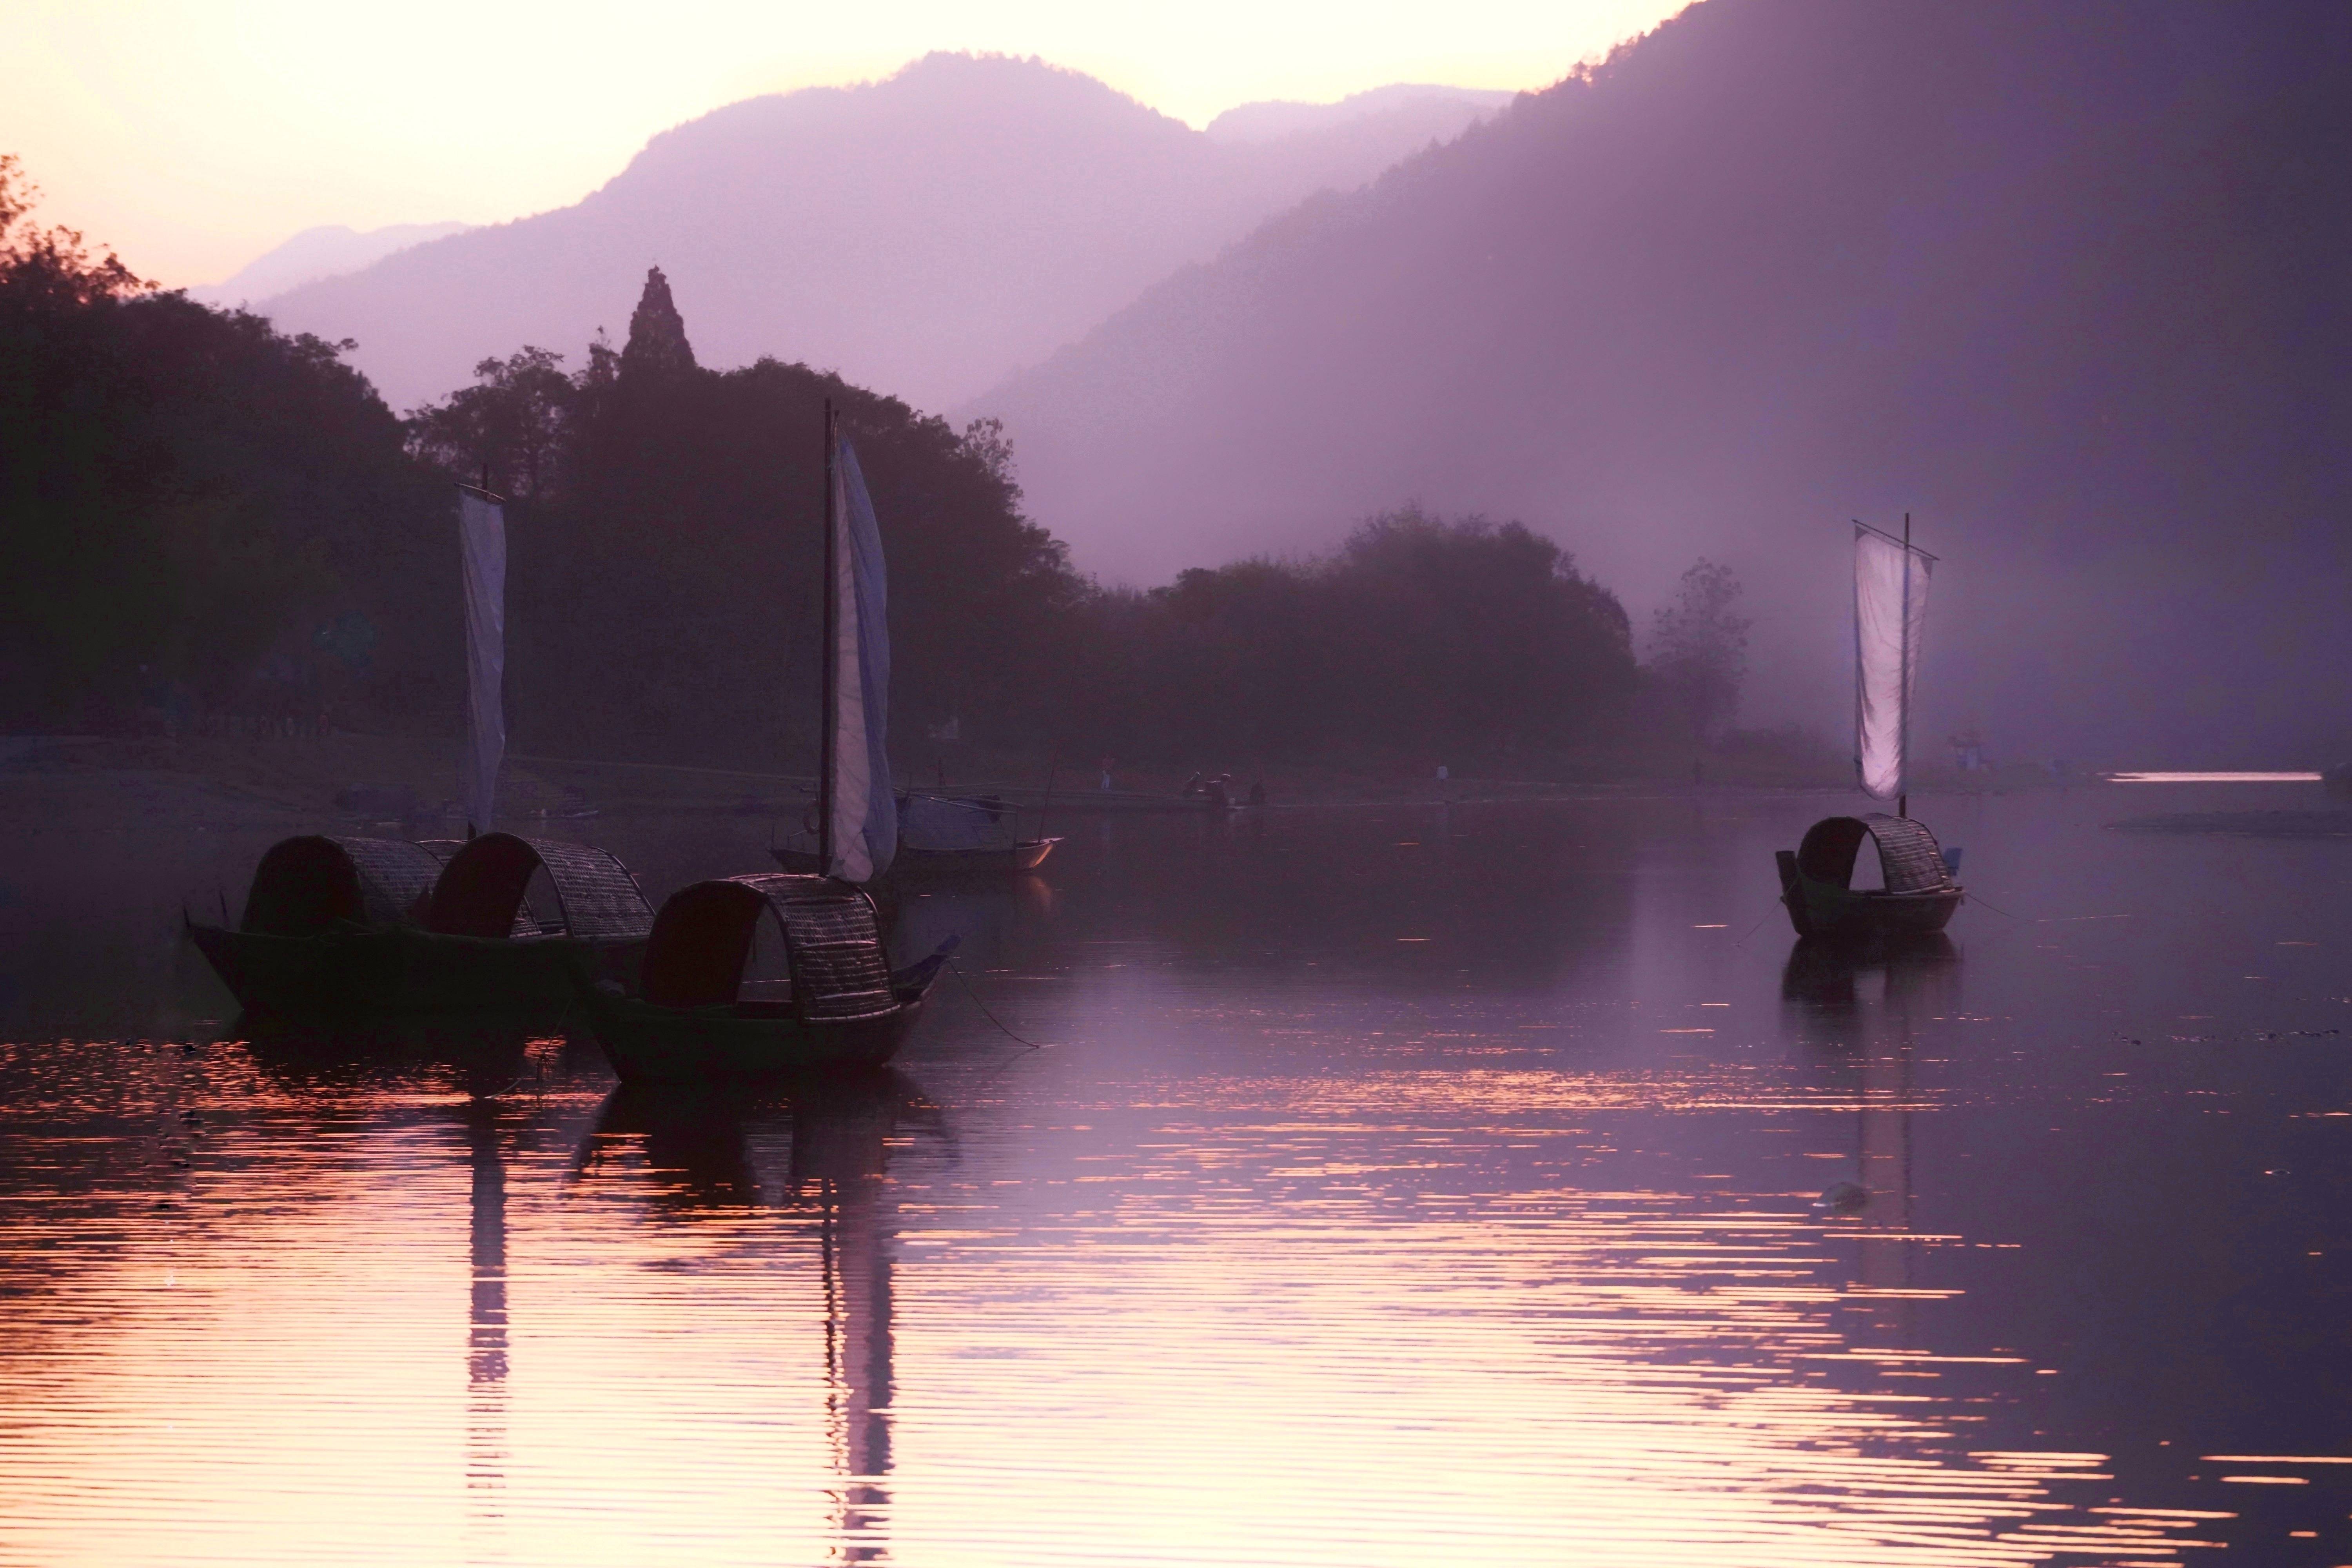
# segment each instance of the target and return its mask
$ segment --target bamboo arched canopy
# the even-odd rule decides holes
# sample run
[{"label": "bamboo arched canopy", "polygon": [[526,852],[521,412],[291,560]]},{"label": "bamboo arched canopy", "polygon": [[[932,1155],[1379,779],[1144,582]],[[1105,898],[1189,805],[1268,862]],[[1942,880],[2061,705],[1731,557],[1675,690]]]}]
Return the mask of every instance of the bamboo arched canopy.
[{"label": "bamboo arched canopy", "polygon": [[761,920],[772,920],[784,941],[790,973],[790,1009],[809,1021],[844,1021],[885,1015],[898,1007],[872,901],[854,887],[824,877],[775,873],[698,882],[667,900],[654,923],[644,963],[641,989],[646,1001],[665,1007],[693,1008],[739,1003],[755,933]]},{"label": "bamboo arched canopy", "polygon": [[341,926],[384,927],[412,923],[442,869],[441,858],[421,845],[399,840],[309,835],[284,839],[266,852],[256,868],[240,928],[247,932],[288,937],[315,935]]},{"label": "bamboo arched canopy", "polygon": [[497,939],[513,935],[534,873],[545,869],[560,906],[555,911],[539,910],[538,934],[562,934],[601,943],[643,939],[653,926],[653,912],[633,876],[614,855],[590,846],[492,832],[465,841],[450,855],[424,905],[423,923],[436,933]]},{"label": "bamboo arched canopy", "polygon": [[1863,817],[1843,816],[1822,819],[1808,830],[1797,852],[1797,868],[1807,879],[1850,889],[1855,863],[1865,837],[1876,844],[1885,889],[1889,894],[1937,891],[1954,886],[1948,866],[1931,832],[1916,819],[1872,813]]}]

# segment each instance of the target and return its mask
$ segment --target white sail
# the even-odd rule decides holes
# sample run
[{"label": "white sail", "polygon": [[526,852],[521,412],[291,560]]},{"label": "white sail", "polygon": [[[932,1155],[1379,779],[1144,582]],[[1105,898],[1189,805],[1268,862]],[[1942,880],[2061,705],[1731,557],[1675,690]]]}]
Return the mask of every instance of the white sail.
[{"label": "white sail", "polygon": [[1905,794],[1908,731],[1933,557],[1885,534],[1856,525],[1854,595],[1856,763],[1861,788],[1874,798],[1892,799]]},{"label": "white sail", "polygon": [[502,702],[504,595],[506,556],[502,505],[482,492],[461,486],[458,501],[468,681],[468,740],[462,780],[470,826],[478,833],[492,831],[497,784],[507,739]]},{"label": "white sail", "polygon": [[889,659],[885,565],[876,519],[853,448],[846,439],[836,437],[833,461],[833,582],[827,586],[835,600],[833,724],[829,748],[829,875],[854,883],[868,882],[887,871],[897,852],[898,817],[887,751]]}]

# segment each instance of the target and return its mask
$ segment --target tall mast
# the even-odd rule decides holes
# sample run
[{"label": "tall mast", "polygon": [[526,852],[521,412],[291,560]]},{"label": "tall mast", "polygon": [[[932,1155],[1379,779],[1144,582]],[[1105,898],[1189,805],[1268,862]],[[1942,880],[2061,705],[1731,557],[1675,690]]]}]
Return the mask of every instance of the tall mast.
[{"label": "tall mast", "polygon": [[1911,717],[1913,656],[1910,645],[1911,616],[1910,612],[1912,561],[1910,513],[1904,513],[1902,631],[1901,659],[1898,677],[1901,711],[1898,731],[1898,764],[1903,784],[1898,795],[1898,816],[1907,817],[1908,737]]},{"label": "tall mast", "polygon": [[824,487],[823,570],[823,603],[822,710],[819,780],[819,828],[818,849],[820,874],[830,874],[833,857],[835,753],[837,724],[838,644],[837,524],[835,515],[835,414],[829,397],[824,404]]}]

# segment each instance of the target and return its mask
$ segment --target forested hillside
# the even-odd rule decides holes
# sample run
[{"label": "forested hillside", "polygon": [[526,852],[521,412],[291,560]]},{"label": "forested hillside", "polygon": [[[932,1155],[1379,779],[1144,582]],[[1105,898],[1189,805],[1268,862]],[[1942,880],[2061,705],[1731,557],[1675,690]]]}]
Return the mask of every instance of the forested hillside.
[{"label": "forested hillside", "polygon": [[473,384],[400,422],[332,344],[149,288],[122,262],[33,222],[14,163],[0,163],[0,526],[13,547],[0,646],[0,723],[10,731],[310,736],[328,729],[446,737],[462,723],[455,481],[487,482],[508,497],[507,700],[519,752],[794,771],[809,765],[816,726],[823,404],[832,399],[862,458],[889,559],[896,744],[911,759],[936,730],[1001,750],[1167,760],[1471,758],[1543,755],[1622,714],[1636,683],[1624,613],[1551,544],[1516,526],[1399,514],[1372,521],[1330,560],[1196,569],[1153,594],[1101,590],[1072,571],[1061,543],[1025,517],[1002,430],[982,421],[961,430],[832,374],[770,359],[724,373],[702,367],[666,278],[648,275],[621,348],[597,339],[574,358],[540,347],[481,363]]},{"label": "forested hillside", "polygon": [[2352,385],[2341,370],[2352,297],[2352,8],[2306,0],[1706,0],[1596,68],[1515,105],[1358,194],[1311,200],[1219,259],[1167,281],[1066,353],[971,406],[1007,421],[1033,510],[1087,569],[1151,583],[1204,556],[1327,547],[1364,514],[1415,495],[1433,507],[1525,517],[1638,601],[1654,601],[1695,554],[1728,560],[1750,584],[1766,707],[1830,729],[1844,712],[1846,519],[1916,519],[1939,566],[1923,688],[1932,733],[1980,721],[2004,751],[2249,758],[2328,748],[2352,702],[2352,637],[2341,606],[2352,525]]},{"label": "forested hillside", "polygon": [[1104,591],[1072,572],[1061,543],[1025,518],[1001,431],[984,422],[961,430],[828,374],[771,360],[725,373],[701,367],[667,279],[647,279],[625,346],[593,345],[574,373],[546,350],[485,363],[477,384],[418,416],[417,449],[453,476],[486,475],[509,496],[513,722],[524,746],[570,755],[626,755],[762,767],[805,764],[816,731],[824,400],[835,400],[868,479],[889,562],[894,741],[910,757],[948,726],[966,741],[1076,757],[1399,759],[1543,756],[1623,715],[1638,684],[1624,611],[1553,544],[1515,525],[1398,514],[1373,520],[1328,559],[1195,568],[1154,592]]},{"label": "forested hillside", "polygon": [[221,721],[314,730],[324,715],[403,717],[452,710],[458,689],[457,562],[447,538],[448,487],[405,451],[405,429],[331,344],[147,288],[122,261],[30,218],[31,193],[13,158],[0,158],[0,529],[11,558],[0,579],[0,728],[56,732]]}]

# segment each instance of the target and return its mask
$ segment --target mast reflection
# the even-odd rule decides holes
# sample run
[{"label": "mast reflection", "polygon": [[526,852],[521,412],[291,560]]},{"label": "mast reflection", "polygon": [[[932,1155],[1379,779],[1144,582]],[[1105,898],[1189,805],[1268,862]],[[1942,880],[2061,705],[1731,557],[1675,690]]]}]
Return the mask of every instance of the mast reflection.
[{"label": "mast reflection", "polygon": [[463,1124],[470,1170],[469,1218],[470,1292],[467,1349],[466,1479],[468,1521],[501,1521],[509,1445],[506,1171],[500,1145],[499,1102],[479,1094],[464,1107]]},{"label": "mast reflection", "polygon": [[883,1479],[890,1469],[889,1414],[893,1393],[892,1232],[882,1177],[898,1105],[887,1095],[831,1093],[796,1098],[793,1107],[792,1197],[818,1205],[826,1310],[826,1373],[828,1420],[842,1486],[837,1497],[838,1535],[845,1562],[879,1561],[887,1548],[866,1538],[881,1526],[889,1500]]},{"label": "mast reflection", "polygon": [[[1851,944],[1806,938],[1793,946],[1782,976],[1782,1004],[1801,1037],[1841,1067],[1856,1100],[1854,1152],[1850,1177],[1826,1188],[1816,1206],[1860,1243],[1854,1282],[1864,1290],[1907,1291],[1913,1284],[1917,1245],[1913,1237],[1912,1118],[1916,1097],[1914,1059],[1918,1022],[1929,1016],[1948,1014],[1958,1000],[1958,953],[1948,938],[1939,933],[1895,944]],[[1907,1337],[1912,1302],[1908,1295],[1890,1294],[1872,1314],[1875,1328]]]},{"label": "mast reflection", "polygon": [[[464,1101],[425,1113],[433,1121],[448,1114],[463,1147],[468,1172],[468,1288],[464,1431],[465,1516],[468,1531],[504,1531],[509,1457],[507,1142],[524,1122],[509,1122],[501,1097],[533,1076],[532,1035],[526,1023],[425,1018],[310,1022],[246,1021],[248,1050],[265,1075],[289,1091],[308,1097],[324,1089],[404,1090],[415,1087],[419,1074],[436,1093],[463,1092]],[[477,1543],[474,1561],[506,1556],[503,1536]]]},{"label": "mast reflection", "polygon": [[[822,1380],[825,1428],[837,1478],[833,1495],[835,1562],[879,1562],[887,1557],[893,1352],[896,1205],[887,1191],[887,1163],[895,1134],[908,1126],[938,1130],[938,1112],[898,1073],[796,1085],[766,1100],[749,1102],[702,1089],[651,1085],[623,1086],[605,1100],[579,1164],[583,1177],[596,1173],[600,1149],[619,1139],[641,1138],[648,1162],[672,1178],[658,1200],[661,1213],[681,1219],[770,1205],[814,1217],[824,1315]],[[769,1188],[754,1151],[781,1122],[790,1132],[790,1156],[781,1186]]]}]

